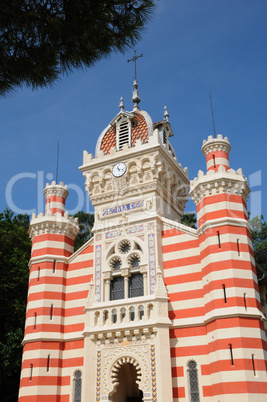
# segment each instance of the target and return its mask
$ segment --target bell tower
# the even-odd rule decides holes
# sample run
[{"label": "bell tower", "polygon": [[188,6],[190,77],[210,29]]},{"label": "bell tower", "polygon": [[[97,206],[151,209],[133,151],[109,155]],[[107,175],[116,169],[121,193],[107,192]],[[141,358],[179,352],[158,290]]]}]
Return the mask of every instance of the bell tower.
[{"label": "bell tower", "polygon": [[[160,400],[172,400],[172,388],[169,331],[171,322],[168,316],[168,298],[163,279],[162,244],[161,245],[162,217],[180,222],[188,195],[189,182],[187,170],[178,161],[170,141],[173,134],[169,120],[169,116],[166,106],[163,119],[155,124],[147,112],[139,109],[140,100],[135,79],[133,97],[134,106],[133,111],[125,111],[123,99],[120,100],[119,112],[101,134],[96,145],[95,157],[84,150],[83,164],[80,168],[85,178],[85,186],[95,210],[94,236],[95,240],[95,277],[86,308],[85,343],[85,366],[86,376],[91,374],[90,360],[94,355],[95,347],[100,360],[99,375],[105,377],[99,386],[99,400],[110,398],[115,401],[125,388],[120,382],[118,372],[124,372],[123,364],[132,359],[134,365],[138,368],[137,375],[138,388],[143,394],[143,401],[154,401],[157,395]],[[94,397],[94,384],[86,384],[83,392]],[[103,352],[108,343],[113,360],[109,363]],[[147,377],[148,369],[156,373],[153,378]],[[107,367],[114,374],[108,374]]]}]

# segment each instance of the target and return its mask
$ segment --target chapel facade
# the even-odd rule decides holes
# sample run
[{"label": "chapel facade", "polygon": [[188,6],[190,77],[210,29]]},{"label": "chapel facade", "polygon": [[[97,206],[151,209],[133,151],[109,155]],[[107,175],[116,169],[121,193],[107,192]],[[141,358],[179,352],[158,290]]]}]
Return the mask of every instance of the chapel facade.
[{"label": "chapel facade", "polygon": [[[207,172],[199,171],[198,176],[190,183],[187,170],[179,163],[171,143],[173,134],[166,107],[163,120],[154,124],[148,113],[139,109],[140,100],[135,80],[133,98],[134,106],[132,111],[126,112],[121,98],[120,111],[99,137],[96,146],[95,156],[84,151],[81,170],[85,180],[85,186],[95,210],[95,220],[92,238],[74,253],[74,241],[79,231],[78,222],[65,211],[65,201],[68,195],[67,186],[53,182],[45,186],[46,214],[33,215],[29,231],[32,241],[28,297],[19,398],[19,402],[94,402],[102,401],[125,402],[227,402],[265,402],[267,393],[265,317],[262,312],[246,205],[249,189],[241,169],[234,171],[229,164],[230,144],[226,136],[218,135],[203,141],[202,151],[206,159]],[[180,223],[189,193],[196,205],[198,229],[193,229]]]}]

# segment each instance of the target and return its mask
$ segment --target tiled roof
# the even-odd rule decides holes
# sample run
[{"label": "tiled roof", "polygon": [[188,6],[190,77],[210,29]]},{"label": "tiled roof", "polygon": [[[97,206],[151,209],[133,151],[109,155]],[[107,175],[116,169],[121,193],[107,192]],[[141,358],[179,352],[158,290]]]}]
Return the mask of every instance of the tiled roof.
[{"label": "tiled roof", "polygon": [[116,146],[116,131],[114,127],[111,127],[106,133],[101,143],[100,151],[101,150],[103,150],[105,154],[109,154],[111,148],[112,148]]},{"label": "tiled roof", "polygon": [[[148,129],[146,121],[142,114],[138,113],[134,113],[134,118],[132,121],[132,137],[131,146],[135,145],[137,139],[141,139],[142,143],[144,143],[148,142]],[[101,143],[100,150],[103,150],[105,154],[109,154],[111,148],[116,146],[116,132],[115,127],[111,127],[105,134]]]}]

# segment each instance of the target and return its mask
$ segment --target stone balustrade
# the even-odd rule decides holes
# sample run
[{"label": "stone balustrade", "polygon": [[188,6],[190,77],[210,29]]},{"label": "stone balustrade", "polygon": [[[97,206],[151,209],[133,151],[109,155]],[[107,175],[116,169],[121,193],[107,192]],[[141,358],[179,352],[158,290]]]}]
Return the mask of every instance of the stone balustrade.
[{"label": "stone balustrade", "polygon": [[95,303],[90,306],[85,308],[86,318],[86,322],[84,334],[88,335],[101,334],[101,333],[111,337],[126,336],[129,332],[142,335],[143,333],[154,332],[156,325],[170,326],[171,323],[168,317],[168,298],[157,297],[153,296],[146,296],[112,301],[100,303]]}]

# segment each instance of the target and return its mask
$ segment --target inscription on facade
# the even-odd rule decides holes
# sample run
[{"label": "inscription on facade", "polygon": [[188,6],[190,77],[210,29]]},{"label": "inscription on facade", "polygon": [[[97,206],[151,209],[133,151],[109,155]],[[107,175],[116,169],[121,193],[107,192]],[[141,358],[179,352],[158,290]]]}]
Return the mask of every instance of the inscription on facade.
[{"label": "inscription on facade", "polygon": [[103,217],[106,216],[112,215],[114,214],[132,210],[134,209],[141,208],[144,206],[144,201],[142,200],[134,202],[133,202],[110,208],[103,210],[102,213]]}]

